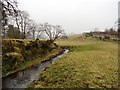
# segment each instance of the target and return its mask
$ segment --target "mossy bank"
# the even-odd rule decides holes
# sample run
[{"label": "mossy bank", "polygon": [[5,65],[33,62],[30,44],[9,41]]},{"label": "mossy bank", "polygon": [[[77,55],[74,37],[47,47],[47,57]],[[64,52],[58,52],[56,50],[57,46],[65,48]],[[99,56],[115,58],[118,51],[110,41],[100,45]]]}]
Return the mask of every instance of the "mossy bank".
[{"label": "mossy bank", "polygon": [[61,51],[63,50],[57,45],[48,40],[48,41],[33,40],[29,40],[15,39],[6,39],[8,40],[3,40],[2,43],[2,67],[3,65],[2,71],[3,77],[8,75],[10,74],[26,68],[41,62],[46,60],[50,58],[52,56],[57,54]]}]

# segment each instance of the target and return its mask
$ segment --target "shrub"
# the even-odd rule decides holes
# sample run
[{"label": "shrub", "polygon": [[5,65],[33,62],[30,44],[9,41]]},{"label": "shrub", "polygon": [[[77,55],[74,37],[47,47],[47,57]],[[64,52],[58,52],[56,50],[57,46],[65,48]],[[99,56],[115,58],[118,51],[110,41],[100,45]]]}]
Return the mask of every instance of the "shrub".
[{"label": "shrub", "polygon": [[23,58],[21,54],[15,52],[11,52],[9,53],[5,53],[7,54],[3,55],[3,62],[2,60],[3,66],[3,73],[8,71],[13,70],[17,68],[18,68],[19,64],[20,65],[23,60]]},{"label": "shrub", "polygon": [[2,42],[2,50],[3,54],[9,52],[13,52],[14,50],[14,49],[13,45],[11,41],[6,40]]}]

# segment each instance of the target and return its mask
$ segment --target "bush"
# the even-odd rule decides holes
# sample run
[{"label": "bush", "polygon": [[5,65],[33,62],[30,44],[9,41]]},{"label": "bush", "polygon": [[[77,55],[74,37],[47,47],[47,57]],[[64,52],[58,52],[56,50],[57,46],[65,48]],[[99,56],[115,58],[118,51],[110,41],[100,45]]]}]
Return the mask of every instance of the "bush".
[{"label": "bush", "polygon": [[13,45],[11,41],[6,40],[2,42],[2,50],[3,54],[9,52],[13,52],[14,50],[14,49]]},{"label": "bush", "polygon": [[23,61],[23,59],[22,55],[16,52],[9,52],[11,53],[6,53],[3,57],[3,62],[6,61],[6,63],[10,63],[8,64],[15,63],[17,61]]},{"label": "bush", "polygon": [[17,68],[18,68],[19,64],[20,65],[23,60],[23,59],[22,55],[16,52],[12,52],[8,53],[7,52],[4,56],[3,54],[3,62],[2,60],[3,66],[3,73],[7,71],[13,70]]}]

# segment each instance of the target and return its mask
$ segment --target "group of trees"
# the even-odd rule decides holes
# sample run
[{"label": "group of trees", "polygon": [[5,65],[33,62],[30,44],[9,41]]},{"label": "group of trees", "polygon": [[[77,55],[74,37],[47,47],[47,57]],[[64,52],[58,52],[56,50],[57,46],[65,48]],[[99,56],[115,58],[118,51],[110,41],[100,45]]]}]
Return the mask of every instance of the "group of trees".
[{"label": "group of trees", "polygon": [[38,24],[34,22],[34,21],[30,19],[28,12],[19,10],[18,8],[18,4],[16,0],[2,0],[0,3],[2,7],[2,35],[3,38],[12,38],[27,39],[27,38],[30,39],[41,38],[43,34],[47,36],[49,40],[54,41],[58,38],[64,35],[65,36],[66,36],[64,32],[64,31],[60,25],[51,25],[47,23],[42,24]]},{"label": "group of trees", "polygon": [[117,31],[112,28],[108,28],[110,29],[105,29],[105,32],[115,32]]}]

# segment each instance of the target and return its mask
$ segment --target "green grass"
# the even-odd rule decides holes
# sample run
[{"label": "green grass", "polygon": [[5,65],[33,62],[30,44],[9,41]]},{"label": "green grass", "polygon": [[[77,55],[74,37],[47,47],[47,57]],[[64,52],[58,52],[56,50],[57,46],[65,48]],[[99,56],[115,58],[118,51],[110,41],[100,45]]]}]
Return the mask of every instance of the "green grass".
[{"label": "green grass", "polygon": [[83,45],[81,46],[74,46],[70,48],[71,53],[72,52],[76,52],[89,51],[96,50],[97,48],[93,46],[95,45]]},{"label": "green grass", "polygon": [[70,48],[70,52],[63,57],[40,75],[40,78],[29,85],[28,86],[28,87],[35,88],[117,88],[118,80],[118,45],[116,42],[112,42],[100,41],[93,38],[86,38],[88,39],[83,38],[79,38],[74,36],[74,38],[71,38],[71,37],[67,40],[61,40],[57,41],[58,44],[62,46],[73,46]]}]

